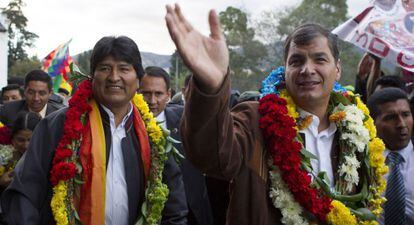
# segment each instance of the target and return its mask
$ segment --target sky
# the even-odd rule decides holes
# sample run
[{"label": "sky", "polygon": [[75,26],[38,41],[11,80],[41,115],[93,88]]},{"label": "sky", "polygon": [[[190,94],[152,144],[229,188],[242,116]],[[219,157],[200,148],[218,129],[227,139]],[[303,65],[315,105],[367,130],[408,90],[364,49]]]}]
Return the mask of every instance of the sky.
[{"label": "sky", "polygon": [[[169,36],[164,18],[166,4],[179,3],[184,14],[193,26],[204,34],[208,35],[208,29],[207,14],[210,9],[214,9],[218,12],[225,10],[227,6],[233,6],[243,9],[255,18],[264,10],[275,9],[282,9],[300,4],[301,0],[175,0],[60,0],[27,0],[23,11],[28,20],[28,30],[35,33],[39,36],[35,43],[35,47],[29,50],[29,55],[36,55],[41,59],[59,45],[71,39],[70,50],[71,56],[93,48],[94,44],[103,36],[114,35],[125,35],[135,40],[141,51],[151,52],[159,54],[173,54],[175,47]],[[354,16],[369,5],[369,0],[347,0],[349,16]],[[0,7],[4,7],[7,2],[1,0]]]}]

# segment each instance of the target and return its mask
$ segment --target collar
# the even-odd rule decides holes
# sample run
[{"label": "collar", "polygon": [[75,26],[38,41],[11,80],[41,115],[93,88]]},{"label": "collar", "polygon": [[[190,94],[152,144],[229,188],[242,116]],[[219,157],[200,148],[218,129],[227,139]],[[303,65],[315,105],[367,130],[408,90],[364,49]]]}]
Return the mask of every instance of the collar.
[{"label": "collar", "polygon": [[[111,110],[106,107],[102,104],[99,105],[102,107],[102,108],[107,114],[108,115],[111,127],[116,128],[115,123],[115,117]],[[133,110],[132,103],[130,103],[128,112],[124,117],[119,125],[119,126],[124,127],[125,127],[125,125],[128,120],[128,119],[131,115]]]},{"label": "collar", "polygon": [[[38,112],[35,112],[36,113],[40,115],[42,119],[43,118],[46,116],[47,104],[44,104],[46,105],[42,108],[43,109]],[[29,108],[30,113],[31,112],[34,112],[34,111]]]},{"label": "collar", "polygon": [[165,110],[163,110],[156,118],[157,122],[162,123],[166,121],[166,119]]},{"label": "collar", "polygon": [[[395,151],[397,152],[402,156],[404,160],[403,162],[407,162],[410,154],[412,153],[414,149],[413,150],[413,146],[412,141],[410,141],[407,146],[402,149],[398,150]],[[391,151],[392,150],[386,149],[384,152],[384,153],[385,159]]]},{"label": "collar", "polygon": [[311,117],[312,115],[312,121],[311,123],[306,129],[310,131],[314,137],[318,137],[318,136],[322,137],[324,136],[329,137],[333,135],[336,132],[337,128],[335,124],[336,123],[331,122],[328,128],[320,132],[318,131],[318,127],[320,123],[319,117],[302,109],[298,107],[297,108],[300,117],[303,118],[304,118],[310,115]]}]

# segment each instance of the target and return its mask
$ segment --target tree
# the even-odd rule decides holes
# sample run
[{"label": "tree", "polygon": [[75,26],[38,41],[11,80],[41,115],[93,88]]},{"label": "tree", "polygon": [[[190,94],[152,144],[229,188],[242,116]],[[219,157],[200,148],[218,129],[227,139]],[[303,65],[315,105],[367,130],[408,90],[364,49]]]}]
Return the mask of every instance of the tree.
[{"label": "tree", "polygon": [[262,61],[267,54],[266,47],[259,41],[255,39],[255,33],[254,29],[248,26],[248,15],[239,9],[234,7],[229,7],[224,11],[219,13],[219,18],[222,25],[224,34],[226,38],[229,49],[230,59],[230,67],[234,73],[232,81],[232,86],[242,91],[249,90],[257,90],[259,81],[264,77]]},{"label": "tree", "polygon": [[18,60],[14,62],[9,71],[9,74],[13,76],[24,76],[30,71],[36,69],[40,69],[41,67],[41,63],[39,59],[35,56],[34,56],[30,58],[26,58],[22,60]]},{"label": "tree", "polygon": [[[263,12],[261,17],[256,23],[259,37],[267,42],[272,52],[269,52],[269,57],[267,57],[266,62],[272,62],[279,63],[272,68],[285,64],[283,63],[283,44],[286,37],[299,25],[307,23],[318,23],[330,30],[347,20],[347,8],[346,1],[342,0],[303,0],[301,4],[298,7],[286,8],[282,10],[272,10]],[[356,70],[361,54],[357,47],[339,40],[341,54],[342,72],[341,83],[346,84],[354,84]]]},{"label": "tree", "polygon": [[8,66],[9,70],[17,61],[22,61],[27,59],[27,54],[25,48],[33,46],[33,43],[38,36],[36,34],[26,30],[27,22],[28,21],[22,11],[22,7],[24,6],[23,0],[11,0],[3,12],[6,16],[10,23],[8,27],[8,34],[9,38],[8,45],[9,50],[8,57]]},{"label": "tree", "polygon": [[176,50],[171,57],[170,62],[171,65],[169,69],[169,73],[171,78],[171,88],[175,89],[175,91],[179,91],[180,87],[183,87],[185,78],[187,75],[191,74],[190,70],[187,68],[177,50]]}]

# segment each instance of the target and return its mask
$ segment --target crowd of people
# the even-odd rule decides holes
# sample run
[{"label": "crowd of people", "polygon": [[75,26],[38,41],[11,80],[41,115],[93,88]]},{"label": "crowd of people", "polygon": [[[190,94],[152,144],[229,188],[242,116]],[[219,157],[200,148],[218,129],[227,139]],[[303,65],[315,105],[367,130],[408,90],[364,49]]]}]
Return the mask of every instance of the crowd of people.
[{"label": "crowd of people", "polygon": [[166,23],[172,39],[185,63],[192,73],[185,80],[185,86],[173,97],[169,73],[161,67],[153,66],[143,67],[140,52],[136,43],[128,37],[104,37],[95,44],[90,60],[90,76],[84,78],[74,92],[63,88],[57,93],[53,93],[51,76],[41,70],[33,70],[26,74],[23,84],[11,82],[2,89],[0,113],[0,159],[1,223],[13,225],[22,224],[143,224],[188,225],[317,224],[358,224],[414,224],[414,167],[412,97],[407,85],[399,76],[384,74],[380,69],[380,59],[368,53],[363,56],[359,65],[354,94],[337,83],[341,76],[341,63],[336,36],[318,24],[305,24],[295,29],[286,39],[284,50],[284,66],[271,72],[261,88],[240,94],[230,88],[229,52],[215,11],[209,13],[210,37],[205,36],[194,29],[183,15],[178,5],[167,6]]}]

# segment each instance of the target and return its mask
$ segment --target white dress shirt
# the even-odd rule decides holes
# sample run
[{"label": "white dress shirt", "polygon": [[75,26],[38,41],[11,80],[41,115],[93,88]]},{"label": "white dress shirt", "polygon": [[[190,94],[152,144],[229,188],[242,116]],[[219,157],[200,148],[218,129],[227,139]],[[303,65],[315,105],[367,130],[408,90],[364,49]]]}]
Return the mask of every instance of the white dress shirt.
[{"label": "white dress shirt", "polygon": [[311,164],[316,176],[320,172],[325,171],[329,179],[331,188],[335,187],[334,186],[334,177],[333,170],[331,162],[331,156],[332,146],[335,134],[337,128],[335,124],[331,122],[328,128],[320,132],[319,133],[318,128],[320,121],[318,117],[312,114],[301,109],[298,110],[301,118],[304,118],[309,115],[313,116],[312,117],[312,122],[306,129],[299,131],[305,135],[305,145],[306,150],[310,152],[320,160],[311,159]]},{"label": "white dress shirt", "polygon": [[[414,224],[414,149],[411,140],[408,145],[404,148],[397,152],[403,157],[404,161],[399,165],[401,173],[403,177],[406,194],[406,208],[407,224]],[[384,224],[383,213],[379,220],[380,225]],[[384,150],[384,157],[387,157],[391,150]],[[388,173],[383,177],[388,180]]]},{"label": "white dress shirt", "polygon": [[[47,104],[45,104],[45,105],[42,109],[41,111],[35,113],[38,113],[42,119],[46,116]],[[29,111],[33,112],[35,111],[30,110],[30,109],[29,107]]]},{"label": "white dress shirt", "polygon": [[160,125],[160,126],[165,129],[167,129],[167,124],[166,120],[165,111],[163,111],[156,117],[156,121],[161,124]]},{"label": "white dress shirt", "polygon": [[127,184],[125,177],[125,170],[121,144],[121,140],[126,137],[125,126],[127,120],[132,113],[132,107],[130,107],[129,111],[120,124],[116,128],[114,114],[109,109],[102,105],[101,105],[109,117],[112,142],[111,143],[110,151],[106,173],[106,182],[105,205],[105,225],[127,225],[129,217]]}]

